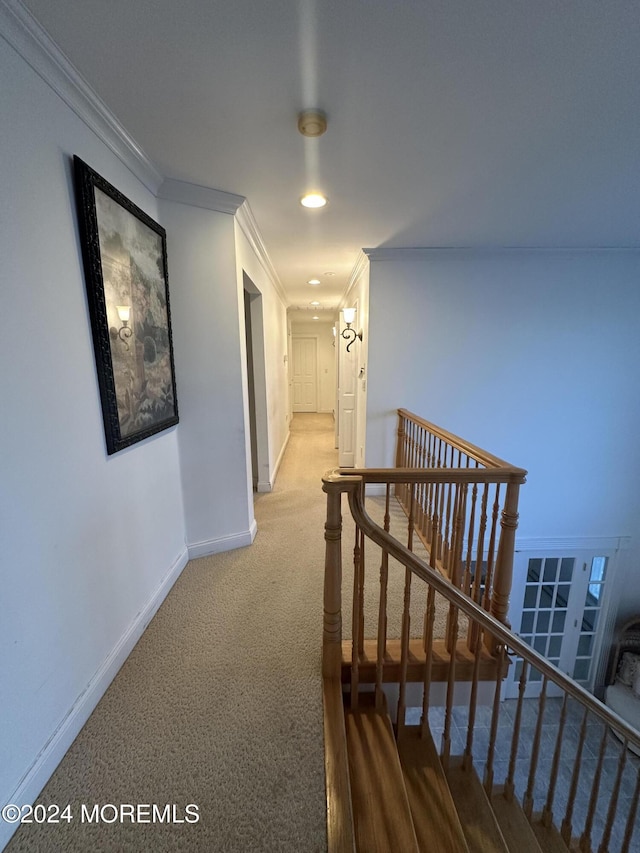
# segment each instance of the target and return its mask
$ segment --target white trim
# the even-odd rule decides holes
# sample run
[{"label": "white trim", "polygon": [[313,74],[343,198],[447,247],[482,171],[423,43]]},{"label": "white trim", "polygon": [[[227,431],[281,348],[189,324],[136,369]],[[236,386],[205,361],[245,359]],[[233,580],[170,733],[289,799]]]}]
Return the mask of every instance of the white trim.
[{"label": "white trim", "polygon": [[196,184],[173,179],[165,179],[160,186],[157,194],[158,198],[231,215],[235,215],[241,205],[245,202],[245,198],[242,196]]},{"label": "white trim", "polygon": [[340,308],[344,307],[348,295],[353,287],[357,284],[369,265],[370,259],[366,253],[372,250],[361,250],[359,253],[353,268],[350,274],[345,292],[340,304]]},{"label": "white trim", "polygon": [[[6,802],[20,805],[33,803],[38,796],[126,660],[188,562],[188,554],[185,546],[145,606],[138,614],[77,698],[21,779],[13,793],[7,798]],[[10,824],[0,821],[0,851],[5,846],[17,828],[19,824]]]},{"label": "white trim", "polygon": [[194,559],[251,545],[257,533],[257,523],[254,518],[248,531],[190,544],[188,546],[189,559]]},{"label": "white trim", "polygon": [[0,33],[28,64],[155,196],[163,178],[155,165],[93,89],[89,85],[26,7],[18,0],[0,0]]},{"label": "white trim", "polygon": [[243,199],[243,203],[239,206],[235,215],[236,221],[243,233],[286,309],[290,304],[281,282],[270,258],[251,209],[247,199]]},{"label": "white trim", "polygon": [[287,447],[290,439],[291,433],[288,431],[277,460],[276,461],[272,474],[272,483],[275,484],[280,467]]},{"label": "white trim", "polygon": [[516,543],[515,552],[550,551],[591,550],[596,551],[600,550],[604,552],[620,550],[626,550],[630,547],[631,537],[620,536],[622,537],[568,537],[544,538],[516,537]]},{"label": "white trim", "polygon": [[563,254],[608,253],[638,253],[638,246],[588,247],[554,247],[532,246],[463,246],[457,247],[451,246],[433,247],[363,248],[362,251],[370,261],[389,261],[422,260],[436,257],[480,255],[519,254],[527,253],[536,254]]}]

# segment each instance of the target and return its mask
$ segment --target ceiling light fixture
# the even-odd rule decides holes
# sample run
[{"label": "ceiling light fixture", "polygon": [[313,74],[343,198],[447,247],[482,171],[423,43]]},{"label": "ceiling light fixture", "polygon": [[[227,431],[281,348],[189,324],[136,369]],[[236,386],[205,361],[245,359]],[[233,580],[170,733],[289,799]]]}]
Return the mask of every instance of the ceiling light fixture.
[{"label": "ceiling light fixture", "polygon": [[311,304],[309,305],[316,307],[320,306],[320,302],[318,301],[313,301],[309,303]]},{"label": "ceiling light fixture", "polygon": [[311,285],[318,285],[321,283],[319,279],[315,278],[311,278],[313,279],[308,280],[308,284]]},{"label": "ceiling light fixture", "polygon": [[316,209],[324,207],[327,203],[327,198],[320,193],[315,191],[306,194],[300,199],[300,203],[305,207],[311,209]]}]

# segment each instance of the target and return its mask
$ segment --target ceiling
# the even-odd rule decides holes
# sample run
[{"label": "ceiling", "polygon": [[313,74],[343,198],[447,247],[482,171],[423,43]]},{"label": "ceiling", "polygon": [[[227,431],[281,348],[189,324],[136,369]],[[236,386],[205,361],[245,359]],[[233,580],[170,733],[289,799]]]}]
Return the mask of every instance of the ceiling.
[{"label": "ceiling", "polygon": [[[336,308],[363,247],[625,247],[640,246],[640,10],[636,0],[324,0],[25,0],[29,9],[165,176],[246,196],[291,306],[306,308],[316,299],[324,309]],[[304,139],[295,127],[299,110],[321,107],[328,116],[328,132],[318,139]],[[299,197],[309,188],[321,188],[330,199],[326,209],[311,212],[300,207]],[[321,280],[317,287],[305,283],[314,276]]]}]

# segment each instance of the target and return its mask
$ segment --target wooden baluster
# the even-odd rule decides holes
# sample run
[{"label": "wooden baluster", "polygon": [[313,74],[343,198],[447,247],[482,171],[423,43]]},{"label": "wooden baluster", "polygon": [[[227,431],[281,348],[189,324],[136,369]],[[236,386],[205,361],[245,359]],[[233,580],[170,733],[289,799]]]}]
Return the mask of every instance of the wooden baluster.
[{"label": "wooden baluster", "polygon": [[553,823],[553,803],[557,781],[562,745],[562,740],[566,717],[568,701],[568,694],[565,693],[558,726],[558,730],[555,747],[546,802],[542,814],[542,823],[547,827],[551,827]]},{"label": "wooden baluster", "polygon": [[458,630],[458,608],[450,604],[449,620],[451,625],[451,636],[452,642],[450,652],[450,661],[449,665],[444,728],[442,739],[441,760],[445,772],[448,771],[451,747],[451,727],[453,706],[454,702],[455,680],[456,661]]},{"label": "wooden baluster", "polygon": [[[434,496],[435,484],[429,482],[427,492],[427,523],[426,538],[430,548],[433,541],[433,523],[434,501]],[[429,447],[427,459],[427,464],[429,468],[435,467],[435,436],[429,434]]]},{"label": "wooden baluster", "polygon": [[446,493],[446,502],[443,506],[443,511],[441,527],[441,532],[440,555],[442,568],[448,577],[451,578],[452,565],[451,558],[452,505],[451,496],[453,489],[453,484],[447,483],[443,488],[443,494]]},{"label": "wooden baluster", "polygon": [[638,802],[640,798],[640,769],[639,767],[634,792],[629,805],[629,812],[626,824],[623,842],[620,853],[630,853],[631,849],[630,845],[635,826],[635,822],[638,806]]},{"label": "wooden baluster", "polygon": [[533,794],[540,748],[543,718],[546,700],[547,677],[546,674],[543,678],[538,710],[538,717],[532,749],[527,789],[523,801],[523,809],[527,817],[531,820],[533,809]]},{"label": "wooden baluster", "polygon": [[421,736],[426,737],[429,730],[428,712],[429,712],[430,693],[432,670],[433,646],[433,631],[435,619],[435,589],[429,584],[425,615],[424,634],[423,641],[425,652],[425,663],[424,680],[423,699],[421,723]]},{"label": "wooden baluster", "polygon": [[574,766],[567,805],[565,815],[561,827],[561,835],[567,846],[570,846],[573,832],[572,824],[573,812],[578,786],[581,767],[583,748],[586,736],[586,731],[588,715],[588,709],[585,708],[580,732],[579,743],[579,747],[575,757]]},{"label": "wooden baluster", "polygon": [[[481,502],[480,517],[476,555],[476,566],[471,594],[474,601],[480,604],[482,589],[482,578],[484,551],[484,543],[487,521],[487,511],[489,486],[485,483]],[[477,623],[470,622],[469,627],[468,646],[471,651],[475,650],[478,641],[477,634]]]},{"label": "wooden baluster", "polygon": [[[419,530],[424,538],[426,534],[426,482],[419,484],[418,495],[418,520]],[[426,445],[427,439],[427,433],[422,429],[421,434],[420,465],[421,468],[425,470],[427,449]]]},{"label": "wooden baluster", "polygon": [[355,540],[353,564],[353,596],[352,619],[352,662],[351,671],[351,708],[355,711],[358,707],[359,673],[359,657],[360,639],[359,635],[361,622],[360,617],[360,531],[356,525],[355,534]]},{"label": "wooden baluster", "polygon": [[[469,708],[467,738],[463,761],[463,767],[467,770],[471,768],[473,761],[473,744],[478,692],[480,663],[481,659],[481,642],[477,642],[475,652],[471,691],[469,704]],[[482,628],[478,626],[479,638],[482,633]]]},{"label": "wooden baluster", "polygon": [[[382,552],[382,556],[380,572],[380,593],[377,642],[376,675],[376,708],[381,709],[384,703],[384,696],[382,687],[383,679],[384,662],[386,654],[387,626],[387,601],[388,579],[388,553],[385,548]],[[389,486],[387,486],[387,495],[389,490]]]},{"label": "wooden baluster", "polygon": [[436,482],[434,485],[434,505],[431,519],[432,529],[432,534],[429,551],[429,564],[431,568],[436,569],[437,567],[438,544],[439,538],[439,527],[440,525],[437,510],[439,499],[439,491],[442,485]]},{"label": "wooden baluster", "polygon": [[[387,609],[389,556],[387,550],[383,548],[380,572],[380,591],[378,623],[376,671],[376,707],[380,710],[384,703],[384,695],[382,685],[383,681],[384,661],[387,650],[387,634],[388,624]],[[386,485],[386,490],[384,524],[384,530],[389,533],[390,525],[390,484]]]},{"label": "wooden baluster", "polygon": [[409,652],[411,587],[412,573],[407,567],[405,570],[405,580],[403,610],[401,641],[401,662],[400,671],[399,694],[397,712],[397,730],[399,736],[405,725],[406,703],[406,683]]},{"label": "wooden baluster", "polygon": [[[438,527],[437,550],[437,558],[442,561],[443,555],[444,515],[446,485],[442,484],[439,490],[439,505],[437,509],[438,518],[439,522]],[[446,445],[441,441],[440,445],[439,460],[439,467],[446,467]],[[444,462],[441,462],[441,454],[444,447]]]},{"label": "wooden baluster", "polygon": [[407,546],[408,550],[413,551],[413,542],[415,523],[414,515],[415,509],[415,493],[416,489],[415,484],[411,484],[410,488],[409,497],[408,526],[408,531]]},{"label": "wooden baluster", "polygon": [[340,483],[323,482],[323,489],[327,495],[327,517],[325,525],[325,564],[324,587],[323,644],[323,677],[340,679],[342,659],[342,628],[341,605],[342,569],[341,536],[342,531],[341,498]]},{"label": "wooden baluster", "polygon": [[364,532],[360,530],[360,535],[359,554],[360,558],[359,581],[359,628],[358,633],[359,639],[358,648],[360,656],[364,654],[364,625],[365,617],[364,596],[365,574],[365,541]]},{"label": "wooden baluster", "polygon": [[597,805],[603,764],[607,746],[609,733],[607,727],[603,725],[603,732],[601,740],[597,764],[591,789],[591,793],[589,803],[584,829],[579,842],[579,848],[582,853],[592,853],[592,829]]},{"label": "wooden baluster", "polygon": [[[396,457],[396,468],[407,467],[407,422],[404,416],[399,413],[397,434]],[[402,484],[396,484],[395,489],[395,494],[398,499],[403,502]]]},{"label": "wooden baluster", "polygon": [[504,788],[504,795],[507,800],[512,801],[514,797],[515,789],[515,771],[521,726],[523,703],[527,684],[528,662],[523,659],[521,674],[519,681],[518,702],[516,708],[516,712],[513,729],[511,749],[508,772]]},{"label": "wooden baluster", "polygon": [[618,803],[621,784],[627,757],[628,742],[625,738],[622,745],[616,778],[608,809],[607,818],[600,845],[598,849],[598,853],[608,853],[612,830]]},{"label": "wooden baluster", "polygon": [[511,627],[507,618],[512,582],[515,547],[515,536],[518,523],[518,506],[519,484],[510,482],[507,486],[501,521],[501,532],[498,549],[493,586],[491,609],[492,615],[509,628]]},{"label": "wooden baluster", "polygon": [[[463,542],[463,526],[466,513],[466,501],[468,486],[469,485],[465,483],[461,485],[456,485],[454,502],[456,509],[451,557],[451,581],[453,585],[459,588],[462,581],[461,561]],[[447,647],[450,651],[453,641],[453,634],[451,628],[451,619],[449,615],[447,630],[448,642]],[[458,630],[456,626],[456,636]]]},{"label": "wooden baluster", "polygon": [[478,486],[475,482],[472,489],[471,505],[467,539],[467,544],[464,576],[462,589],[468,596],[471,592],[471,568],[473,545],[473,539],[475,531],[475,524],[476,506],[478,490]]},{"label": "wooden baluster", "polygon": [[495,489],[495,497],[492,510],[492,521],[490,533],[487,557],[487,568],[485,580],[485,587],[483,601],[484,610],[490,611],[491,605],[494,560],[497,537],[497,530],[500,505],[500,484],[496,484]]},{"label": "wooden baluster", "polygon": [[493,791],[493,780],[494,772],[493,768],[500,708],[501,689],[505,662],[505,655],[506,651],[505,646],[501,644],[496,649],[496,654],[498,667],[496,675],[496,681],[490,733],[490,741],[485,768],[484,780],[483,784],[488,797],[491,798]]}]

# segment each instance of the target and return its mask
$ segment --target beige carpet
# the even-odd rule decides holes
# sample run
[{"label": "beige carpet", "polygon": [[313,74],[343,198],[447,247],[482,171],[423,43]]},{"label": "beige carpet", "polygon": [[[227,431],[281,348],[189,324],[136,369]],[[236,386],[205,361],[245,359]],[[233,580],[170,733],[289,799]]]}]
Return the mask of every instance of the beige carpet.
[{"label": "beige carpet", "polygon": [[198,824],[82,824],[79,819],[53,826],[22,826],[6,849],[12,853],[19,851],[207,851],[309,853],[326,850],[321,678],[324,495],[321,490],[321,473],[336,465],[332,416],[294,416],[291,437],[273,493],[256,497],[257,535],[254,546],[190,562],[37,801],[43,803],[71,804],[73,815],[80,815],[80,804],[198,804],[200,817]]},{"label": "beige carpet", "polygon": [[[10,853],[21,851],[123,851],[206,851],[210,853],[309,853],[326,850],[321,680],[321,657],[325,500],[320,476],[337,464],[331,415],[295,415],[290,439],[273,493],[256,496],[257,537],[252,547],[191,561],[38,799],[39,804],[70,804],[74,819],[70,824],[22,826],[6,849]],[[81,804],[176,804],[179,818],[187,804],[197,804],[200,820],[194,824],[81,823]],[[344,499],[344,636],[349,638],[354,530]],[[379,554],[367,550],[367,636],[376,635]],[[399,636],[404,568],[391,565],[389,636]],[[412,634],[419,635],[424,612],[424,595],[417,591],[412,608]],[[396,505],[392,530],[405,539],[406,519]],[[381,521],[384,510],[381,499],[368,500],[369,512]]]}]

